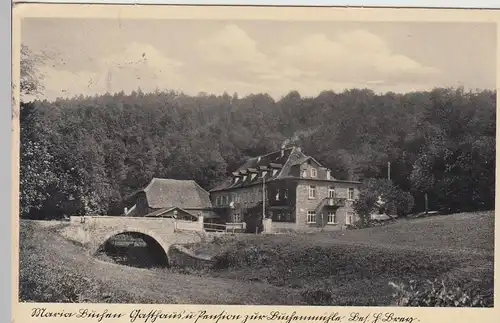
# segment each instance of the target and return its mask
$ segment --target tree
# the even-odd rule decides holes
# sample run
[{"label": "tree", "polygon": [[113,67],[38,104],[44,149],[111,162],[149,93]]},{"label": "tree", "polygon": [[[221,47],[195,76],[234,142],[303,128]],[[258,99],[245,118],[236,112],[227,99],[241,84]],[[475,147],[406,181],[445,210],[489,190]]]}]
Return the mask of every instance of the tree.
[{"label": "tree", "polygon": [[412,210],[414,203],[413,197],[410,193],[403,191],[392,183],[391,180],[370,178],[364,182],[360,192],[359,199],[355,201],[353,206],[356,213],[360,216],[362,224],[368,225],[372,214],[377,213],[386,214],[392,217],[393,215],[402,216],[407,214]]},{"label": "tree", "polygon": [[49,146],[47,142],[48,138],[43,136],[45,130],[39,124],[37,120],[41,116],[37,113],[35,104],[23,102],[23,97],[39,93],[42,87],[41,82],[41,75],[38,69],[38,63],[40,63],[40,57],[32,54],[26,46],[22,45],[21,49],[20,72],[20,90],[21,98],[19,118],[20,120],[20,216],[27,216],[34,210],[40,211],[47,196],[46,190],[53,182],[57,180],[57,176],[52,171],[51,167],[54,158],[50,152]]},{"label": "tree", "polygon": [[21,101],[23,101],[23,97],[39,94],[43,89],[42,78],[43,80],[43,74],[38,67],[44,62],[48,55],[44,53],[40,54],[36,54],[31,51],[26,45],[21,45],[20,60],[20,89]]},{"label": "tree", "polygon": [[208,190],[212,188],[251,157],[278,149],[287,137],[301,146],[305,153],[314,157],[331,170],[335,179],[357,179],[371,183],[370,178],[381,178],[387,175],[387,161],[391,162],[391,183],[375,182],[370,190],[363,190],[359,207],[366,214],[377,211],[377,202],[381,194],[399,203],[386,204],[390,214],[406,214],[416,200],[418,207],[424,206],[422,192],[428,192],[432,208],[438,202],[445,207],[459,206],[461,210],[494,208],[496,91],[471,93],[449,90],[403,94],[378,94],[365,90],[355,90],[338,93],[327,91],[314,98],[304,97],[293,91],[277,102],[267,94],[255,94],[242,97],[206,94],[197,97],[166,90],[152,93],[110,94],[92,97],[81,96],[70,99],[58,99],[52,102],[35,100],[21,119],[21,155],[23,205],[41,214],[86,212],[116,214],[122,210],[121,199],[134,191],[143,187],[154,177],[193,179]]}]

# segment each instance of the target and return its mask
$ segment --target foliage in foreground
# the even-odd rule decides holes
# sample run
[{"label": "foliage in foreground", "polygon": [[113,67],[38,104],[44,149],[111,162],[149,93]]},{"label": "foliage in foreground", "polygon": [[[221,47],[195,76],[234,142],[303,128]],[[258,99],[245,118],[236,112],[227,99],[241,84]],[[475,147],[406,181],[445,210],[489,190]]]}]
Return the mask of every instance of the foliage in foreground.
[{"label": "foliage in foreground", "polygon": [[433,281],[428,280],[422,283],[415,280],[410,280],[408,284],[391,282],[388,284],[395,289],[394,297],[398,306],[423,307],[493,307],[493,290],[482,290],[478,288],[465,288],[455,284],[449,283],[445,280],[440,281],[436,279]]}]

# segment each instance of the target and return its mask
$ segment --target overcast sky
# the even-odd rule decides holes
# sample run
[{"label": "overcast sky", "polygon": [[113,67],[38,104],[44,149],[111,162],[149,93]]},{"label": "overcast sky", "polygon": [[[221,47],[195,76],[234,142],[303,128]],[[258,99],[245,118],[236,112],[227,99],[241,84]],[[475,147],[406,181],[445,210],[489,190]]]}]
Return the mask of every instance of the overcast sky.
[{"label": "overcast sky", "polygon": [[241,97],[250,93],[265,92],[277,99],[292,90],[297,90],[302,96],[313,96],[324,90],[341,91],[348,88],[370,88],[378,92],[402,92],[430,89],[437,86],[463,86],[467,89],[495,89],[496,67],[496,26],[492,24],[466,23],[369,23],[301,21],[296,22],[251,20],[220,21],[208,20],[118,20],[39,18],[24,20],[22,26],[22,42],[35,52],[44,50],[53,53],[53,57],[41,68],[44,74],[44,98],[51,99],[58,97],[123,91],[129,92],[140,87],[145,92],[157,89],[178,90],[190,94],[204,92],[220,94],[237,92]]}]

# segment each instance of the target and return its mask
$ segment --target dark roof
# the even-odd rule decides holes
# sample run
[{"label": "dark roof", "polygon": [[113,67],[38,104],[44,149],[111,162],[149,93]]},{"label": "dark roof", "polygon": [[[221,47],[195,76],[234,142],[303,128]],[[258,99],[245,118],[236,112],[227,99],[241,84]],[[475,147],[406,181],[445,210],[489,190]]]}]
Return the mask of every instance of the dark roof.
[{"label": "dark roof", "polygon": [[[287,177],[289,175],[290,169],[297,161],[308,157],[296,147],[290,147],[284,149],[269,153],[265,155],[254,157],[247,159],[243,165],[238,168],[237,172],[245,173],[246,170],[251,169],[260,169],[268,167],[270,168],[265,178],[266,181],[279,179]],[[216,191],[231,188],[235,188],[262,183],[262,177],[257,176],[252,180],[249,173],[245,182],[242,177],[237,183],[234,183],[233,177],[229,177],[223,180],[220,184],[215,187],[212,191]],[[273,177],[273,168],[278,171]]]},{"label": "dark roof", "polygon": [[[283,179],[302,179],[301,177],[293,176],[290,171],[292,167],[300,165],[309,160],[313,160],[321,167],[323,167],[318,161],[311,156],[305,155],[298,147],[290,147],[261,156],[253,157],[246,160],[244,164],[235,171],[232,176],[225,178],[221,183],[211,190],[213,192],[260,184],[263,180],[261,176],[256,176],[252,180],[251,175],[247,170],[260,169],[269,169],[265,178],[265,182]],[[356,181],[348,181],[331,178],[330,180],[323,180],[331,182],[360,183]],[[240,175],[238,182],[234,183],[234,175],[241,173],[245,175]],[[308,179],[306,180],[323,181],[318,179]],[[273,177],[273,168],[276,172]],[[244,176],[248,177],[243,181]]]},{"label": "dark roof", "polygon": [[165,208],[176,207],[185,209],[194,208],[210,208],[211,204],[208,192],[201,187],[193,180],[177,180],[171,179],[153,178],[146,188],[141,191],[145,193],[149,207],[161,209]]}]

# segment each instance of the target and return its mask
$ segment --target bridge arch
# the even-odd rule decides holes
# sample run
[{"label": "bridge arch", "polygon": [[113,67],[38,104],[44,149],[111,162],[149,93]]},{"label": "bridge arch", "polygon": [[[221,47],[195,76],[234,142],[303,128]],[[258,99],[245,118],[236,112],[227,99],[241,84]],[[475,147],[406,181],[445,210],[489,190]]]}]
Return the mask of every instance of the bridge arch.
[{"label": "bridge arch", "polygon": [[171,244],[166,242],[160,235],[150,230],[145,229],[138,227],[124,227],[122,228],[116,229],[108,232],[100,237],[96,237],[93,243],[90,251],[91,255],[95,255],[99,250],[108,240],[117,235],[127,233],[138,233],[150,238],[156,242],[162,249],[165,255],[166,259],[167,265],[170,265],[170,259],[169,252]]}]

